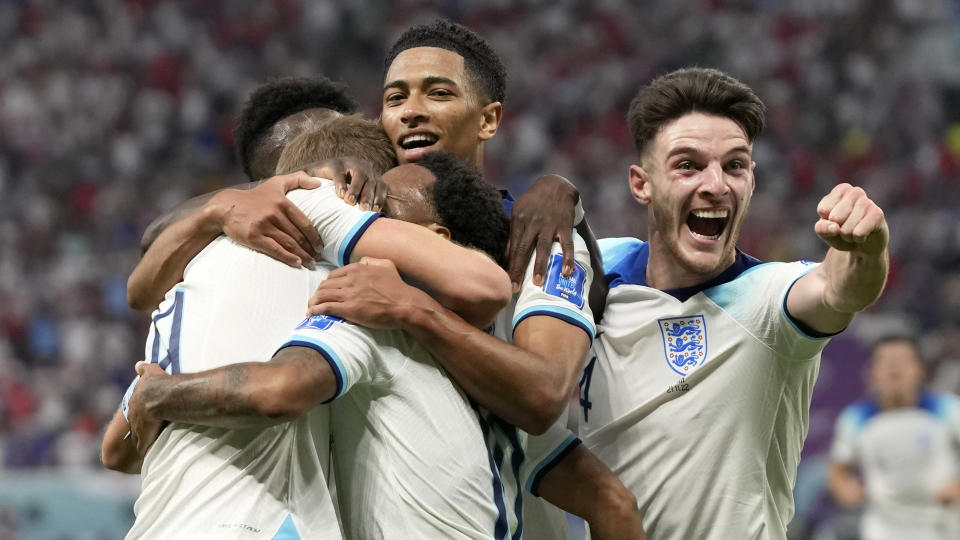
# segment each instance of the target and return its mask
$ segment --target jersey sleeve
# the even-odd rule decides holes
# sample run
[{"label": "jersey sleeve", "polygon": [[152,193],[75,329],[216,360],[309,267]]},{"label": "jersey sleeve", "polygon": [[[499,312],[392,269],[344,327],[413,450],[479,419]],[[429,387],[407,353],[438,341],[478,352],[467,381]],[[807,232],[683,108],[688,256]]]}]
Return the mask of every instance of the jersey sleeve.
[{"label": "jersey sleeve", "polygon": [[588,296],[593,277],[593,271],[590,265],[590,258],[585,241],[574,231],[575,262],[573,275],[564,278],[562,271],[563,256],[560,244],[555,242],[551,249],[543,286],[536,286],[533,282],[534,259],[529,263],[517,301],[512,324],[511,334],[522,321],[531,316],[551,316],[565,321],[580,328],[587,333],[592,343],[596,332],[593,315],[589,305]]},{"label": "jersey sleeve", "polygon": [[290,191],[287,196],[311,221],[318,232],[324,244],[321,254],[322,259],[339,266],[349,264],[351,253],[358,240],[373,221],[382,215],[378,212],[363,211],[357,206],[350,206],[337,196],[333,182],[325,179],[323,185],[315,189],[301,189]]},{"label": "jersey sleeve", "polygon": [[856,440],[857,426],[858,423],[854,413],[851,409],[846,409],[839,417],[836,422],[834,438],[830,450],[830,457],[831,461],[844,465],[855,465],[858,461]]},{"label": "jersey sleeve", "polygon": [[333,316],[315,315],[306,319],[297,326],[290,337],[278,350],[293,346],[308,347],[318,352],[330,366],[336,378],[337,383],[335,395],[324,403],[328,403],[340,397],[354,385],[374,382],[381,372],[378,348],[368,330]]},{"label": "jersey sleeve", "polygon": [[526,455],[521,471],[521,480],[525,491],[539,497],[539,485],[543,478],[552,470],[573,450],[582,442],[565,426],[565,422],[561,419],[554,423],[544,434],[535,436],[529,435],[527,441]]},{"label": "jersey sleeve", "polygon": [[705,291],[708,297],[734,319],[748,332],[781,357],[790,360],[805,360],[815,357],[828,343],[830,335],[819,335],[806,328],[789,314],[786,308],[786,298],[794,284],[801,278],[818,266],[813,262],[796,262],[788,263],[776,262],[761,264],[751,268],[729,283]]}]

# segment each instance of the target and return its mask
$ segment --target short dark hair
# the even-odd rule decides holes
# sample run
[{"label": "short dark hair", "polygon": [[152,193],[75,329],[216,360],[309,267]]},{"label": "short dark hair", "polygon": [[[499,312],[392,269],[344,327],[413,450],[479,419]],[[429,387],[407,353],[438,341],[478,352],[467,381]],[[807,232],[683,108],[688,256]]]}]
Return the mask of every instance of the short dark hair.
[{"label": "short dark hair", "polygon": [[285,174],[299,170],[312,163],[326,159],[351,156],[359,158],[370,163],[379,175],[396,166],[396,155],[392,144],[380,124],[363,118],[357,114],[328,119],[319,123],[293,139],[282,152],[277,163],[276,174]]},{"label": "short dark hair", "polygon": [[750,87],[725,73],[715,69],[694,67],[681,69],[661,76],[639,90],[631,103],[627,118],[637,151],[642,155],[650,141],[654,139],[662,126],[688,113],[697,112],[727,117],[735,122],[743,129],[750,143],[763,131],[765,107],[762,101]]},{"label": "short dark hair", "polygon": [[258,147],[268,132],[279,120],[307,109],[322,108],[333,110],[343,114],[351,114],[357,111],[357,102],[347,94],[346,86],[323,77],[308,78],[298,77],[285,77],[271,80],[257,87],[248,98],[241,112],[234,133],[236,151],[245,173],[252,180],[257,180],[252,169]]},{"label": "short dark hair", "polygon": [[919,343],[915,336],[905,333],[893,333],[883,335],[874,341],[871,348],[871,354],[875,353],[877,349],[882,346],[894,343],[905,343],[911,346],[915,352],[918,359],[922,360]]},{"label": "short dark hair", "polygon": [[504,266],[506,246],[509,235],[509,223],[500,193],[483,178],[479,169],[447,152],[429,152],[415,163],[429,170],[436,179],[429,191],[439,223],[450,230],[453,242],[485,252],[500,265]]},{"label": "short dark hair", "polygon": [[408,49],[422,47],[435,47],[452,51],[463,57],[466,71],[475,88],[480,91],[489,102],[503,102],[505,98],[506,84],[506,71],[499,57],[488,42],[467,27],[439,17],[431,23],[412,26],[398,38],[389,49],[384,62],[383,79],[397,55]]}]

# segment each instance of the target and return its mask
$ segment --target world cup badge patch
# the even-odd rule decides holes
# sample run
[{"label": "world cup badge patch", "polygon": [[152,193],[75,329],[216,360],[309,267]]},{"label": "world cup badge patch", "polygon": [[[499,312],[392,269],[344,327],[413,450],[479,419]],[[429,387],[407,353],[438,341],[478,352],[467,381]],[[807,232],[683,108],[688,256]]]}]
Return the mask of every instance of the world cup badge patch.
[{"label": "world cup badge patch", "polygon": [[567,300],[579,308],[583,308],[585,295],[586,271],[581,264],[575,261],[573,272],[568,278],[561,274],[563,258],[562,254],[554,254],[550,258],[542,290],[546,293]]},{"label": "world cup badge patch", "polygon": [[306,319],[299,324],[296,329],[301,329],[308,328],[316,330],[327,330],[335,323],[339,322],[343,323],[343,319],[330,315],[314,315]]},{"label": "world cup badge patch", "polygon": [[688,375],[694,371],[707,359],[707,339],[705,319],[703,315],[693,315],[693,316],[659,319],[658,324],[663,340],[665,358],[669,366],[677,373],[681,375]]}]

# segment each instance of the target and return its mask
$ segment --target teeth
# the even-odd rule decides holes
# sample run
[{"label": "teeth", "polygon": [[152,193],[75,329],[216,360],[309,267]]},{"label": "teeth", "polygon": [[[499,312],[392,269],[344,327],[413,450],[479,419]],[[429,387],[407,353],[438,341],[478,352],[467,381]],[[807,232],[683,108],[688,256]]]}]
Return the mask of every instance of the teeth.
[{"label": "teeth", "polygon": [[728,215],[728,209],[699,209],[697,210],[693,210],[692,214],[699,218],[726,218]]},{"label": "teeth", "polygon": [[437,137],[434,135],[426,133],[422,133],[420,134],[415,134],[406,136],[402,138],[400,142],[401,146],[405,146],[416,143],[421,142],[426,142],[431,144],[437,140]]},{"label": "teeth", "polygon": [[714,240],[719,239],[722,233],[712,236],[708,236],[702,235],[696,232],[691,230],[690,233],[694,236],[698,238],[710,240]]}]

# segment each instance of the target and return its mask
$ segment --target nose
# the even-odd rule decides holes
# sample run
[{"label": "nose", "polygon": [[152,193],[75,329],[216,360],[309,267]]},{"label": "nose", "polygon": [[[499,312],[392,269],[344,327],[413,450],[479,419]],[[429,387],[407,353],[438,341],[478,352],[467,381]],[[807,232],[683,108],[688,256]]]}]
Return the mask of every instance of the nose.
[{"label": "nose", "polygon": [[701,193],[717,197],[726,194],[729,189],[722,166],[718,161],[713,161],[702,171],[702,180],[699,190]]},{"label": "nose", "polygon": [[406,101],[400,119],[403,124],[409,127],[413,127],[429,120],[429,115],[423,107],[419,99],[415,98],[414,96],[410,96]]}]

